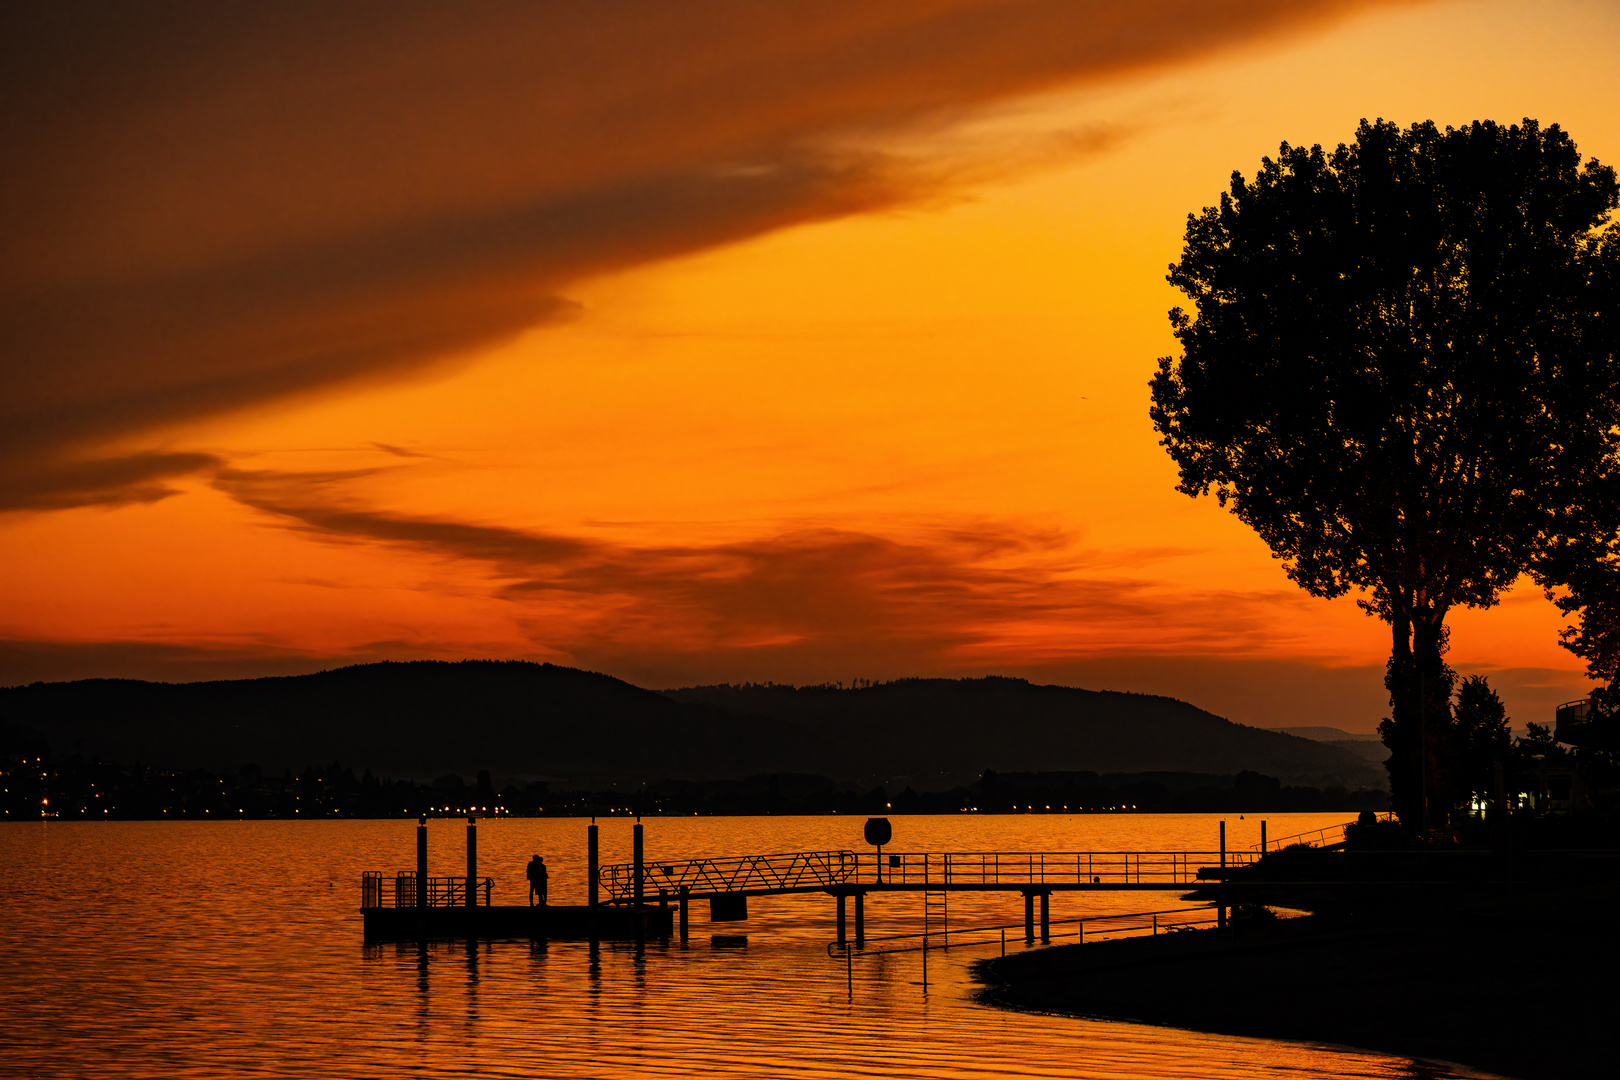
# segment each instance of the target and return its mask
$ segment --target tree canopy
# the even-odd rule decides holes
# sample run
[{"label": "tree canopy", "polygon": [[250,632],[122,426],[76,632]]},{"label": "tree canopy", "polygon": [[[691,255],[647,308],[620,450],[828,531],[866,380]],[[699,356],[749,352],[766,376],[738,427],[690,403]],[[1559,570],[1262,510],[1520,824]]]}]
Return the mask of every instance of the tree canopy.
[{"label": "tree canopy", "polygon": [[1189,216],[1183,253],[1168,275],[1196,309],[1169,313],[1182,356],[1162,358],[1152,384],[1152,420],[1180,470],[1179,490],[1193,496],[1212,494],[1264,539],[1291,578],[1312,595],[1334,598],[1356,590],[1364,607],[1390,624],[1394,643],[1387,676],[1392,711],[1384,727],[1395,807],[1411,823],[1455,799],[1441,756],[1454,676],[1444,662],[1447,613],[1456,606],[1490,606],[1568,524],[1568,512],[1610,458],[1620,407],[1614,351],[1602,347],[1604,318],[1594,297],[1607,255],[1599,232],[1620,195],[1613,169],[1582,158],[1566,132],[1528,120],[1510,127],[1483,121],[1459,129],[1362,121],[1354,141],[1329,151],[1283,146],[1250,181],[1237,172],[1218,205]]}]

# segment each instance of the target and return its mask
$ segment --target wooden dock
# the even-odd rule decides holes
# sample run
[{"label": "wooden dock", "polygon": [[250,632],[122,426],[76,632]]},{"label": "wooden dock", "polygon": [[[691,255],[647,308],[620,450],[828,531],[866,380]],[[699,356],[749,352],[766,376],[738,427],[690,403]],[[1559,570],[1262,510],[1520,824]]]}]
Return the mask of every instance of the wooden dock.
[{"label": "wooden dock", "polygon": [[[853,899],[853,941],[865,942],[865,895],[875,892],[920,892],[942,925],[947,915],[947,895],[954,892],[1015,892],[1023,895],[1025,940],[1035,940],[1038,906],[1040,939],[1050,940],[1050,903],[1053,892],[1190,890],[1258,857],[1256,852],[1228,852],[1222,821],[1219,847],[1213,852],[936,852],[858,854],[845,850],[646,862],[641,821],[633,825],[633,862],[601,867],[596,824],[587,827],[587,904],[579,907],[492,906],[492,879],[477,876],[477,819],[468,818],[466,874],[460,877],[428,877],[426,817],[417,824],[417,869],[388,875],[371,871],[363,875],[361,908],[366,940],[454,937],[499,937],[571,940],[643,940],[673,937],[688,940],[693,901],[708,901],[710,922],[746,921],[748,897],[820,892],[834,899],[837,943],[849,940],[849,901]],[[1224,925],[1225,904],[1217,905]]]},{"label": "wooden dock", "polygon": [[494,938],[564,940],[642,940],[668,938],[673,934],[673,909],[649,905],[638,908],[623,906],[459,906],[421,907],[362,907],[365,941],[410,940],[449,938]]}]

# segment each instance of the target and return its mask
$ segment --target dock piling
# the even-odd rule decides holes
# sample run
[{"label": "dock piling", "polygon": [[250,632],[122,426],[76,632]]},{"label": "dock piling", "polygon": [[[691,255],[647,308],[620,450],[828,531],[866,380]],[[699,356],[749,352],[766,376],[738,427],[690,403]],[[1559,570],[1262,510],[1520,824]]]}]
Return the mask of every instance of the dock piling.
[{"label": "dock piling", "polygon": [[597,911],[599,904],[599,836],[598,827],[593,816],[587,835],[588,916],[590,941],[597,941]]},{"label": "dock piling", "polygon": [[415,906],[419,908],[428,907],[428,897],[427,818],[423,814],[419,819],[417,834],[417,867],[415,893]]},{"label": "dock piling", "polygon": [[836,940],[839,945],[845,945],[847,941],[847,929],[846,916],[847,898],[844,893],[837,893],[836,898]]},{"label": "dock piling", "polygon": [[855,898],[855,943],[860,946],[865,942],[864,919],[864,891],[858,891],[854,894]]},{"label": "dock piling", "polygon": [[476,817],[469,813],[467,828],[465,891],[465,907],[477,907],[477,834]]},{"label": "dock piling", "polygon": [[593,817],[592,823],[588,826],[587,845],[588,906],[594,909],[599,905],[599,831]]},{"label": "dock piling", "polygon": [[1025,938],[1026,944],[1033,944],[1034,938],[1034,892],[1026,890],[1024,891],[1025,925]]},{"label": "dock piling", "polygon": [[[1222,820],[1219,824],[1219,854],[1221,874],[1220,881],[1224,891],[1225,877],[1224,871],[1227,865],[1226,848],[1226,821]],[[1224,931],[1227,925],[1226,908],[1225,904],[1220,904],[1217,909],[1217,928]]]},{"label": "dock piling", "polygon": [[679,934],[680,940],[683,945],[687,944],[689,937],[689,887],[682,885],[679,892]]},{"label": "dock piling", "polygon": [[633,829],[633,907],[636,914],[637,942],[644,937],[644,921],[641,916],[644,899],[644,837],[643,826],[638,817]]},{"label": "dock piling", "polygon": [[1050,912],[1049,908],[1050,892],[1041,892],[1040,898],[1041,939],[1043,943],[1050,943]]}]

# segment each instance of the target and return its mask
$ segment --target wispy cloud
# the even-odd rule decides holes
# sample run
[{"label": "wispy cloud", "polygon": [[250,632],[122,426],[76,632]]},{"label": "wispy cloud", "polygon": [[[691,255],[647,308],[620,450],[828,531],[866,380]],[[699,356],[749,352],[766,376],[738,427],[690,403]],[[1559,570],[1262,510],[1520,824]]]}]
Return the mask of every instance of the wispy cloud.
[{"label": "wispy cloud", "polygon": [[[736,677],[792,678],[859,665],[889,673],[938,671],[1122,654],[1250,655],[1283,643],[1291,625],[1277,614],[1309,602],[1292,591],[1250,593],[1216,589],[1168,595],[1148,576],[1119,576],[1125,558],[1094,559],[1067,534],[1014,522],[970,521],[888,535],[873,530],[797,527],[723,543],[649,545],[388,512],[366,506],[346,491],[365,471],[309,474],[224,469],[214,483],[231,496],[296,530],[330,542],[382,544],[481,565],[490,594],[512,602],[535,648],[594,667],[665,683],[679,671],[733,672]],[[1168,549],[1138,553],[1138,568],[1181,552]]]}]

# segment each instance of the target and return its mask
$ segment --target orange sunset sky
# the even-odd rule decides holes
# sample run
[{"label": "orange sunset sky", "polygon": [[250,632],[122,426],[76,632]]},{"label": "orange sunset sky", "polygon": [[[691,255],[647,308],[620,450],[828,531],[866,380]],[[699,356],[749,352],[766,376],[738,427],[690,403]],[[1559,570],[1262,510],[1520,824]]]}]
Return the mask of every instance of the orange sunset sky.
[{"label": "orange sunset sky", "polygon": [[[1244,723],[1377,726],[1389,633],[1352,602],[1306,598],[1252,533],[1210,500],[1183,497],[1146,414],[1154,360],[1171,351],[1165,267],[1178,256],[1185,219],[1280,144],[1346,141],[1360,119],[1561,123],[1588,157],[1620,161],[1620,8],[1609,2],[1083,1],[667,2],[610,4],[47,4],[7,6],[0,29],[0,191],[0,684],[106,675],[174,680],[299,672],[379,658],[524,657],[599,670],[645,686],[1004,673],[1079,686],[1172,694]],[[1496,609],[1455,614],[1451,662],[1490,675],[1519,726],[1587,687],[1550,604],[1524,583]]]}]

